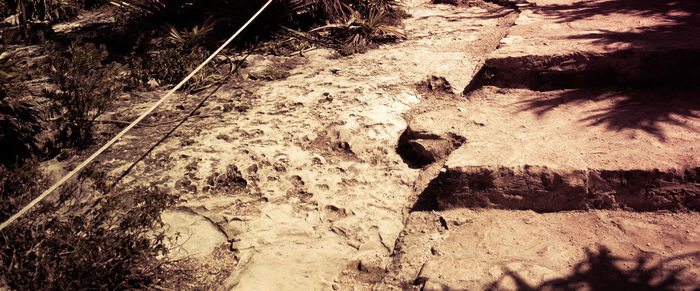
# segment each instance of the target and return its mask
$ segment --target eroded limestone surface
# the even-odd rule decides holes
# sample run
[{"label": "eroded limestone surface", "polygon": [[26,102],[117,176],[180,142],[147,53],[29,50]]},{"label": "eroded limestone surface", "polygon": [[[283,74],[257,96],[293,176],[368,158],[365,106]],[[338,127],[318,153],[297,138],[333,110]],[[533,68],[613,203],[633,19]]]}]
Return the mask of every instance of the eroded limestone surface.
[{"label": "eroded limestone surface", "polygon": [[476,78],[472,80],[466,91],[470,91],[485,85],[493,85],[501,87],[523,87],[540,90],[626,84],[647,86],[667,83],[680,84],[697,84],[700,64],[700,42],[696,36],[700,34],[700,3],[692,0],[672,1],[597,0],[593,1],[559,0],[522,0],[518,5],[520,12],[515,24],[501,41],[498,49],[493,52]]},{"label": "eroded limestone surface", "polygon": [[593,289],[614,290],[692,290],[698,287],[697,279],[700,274],[700,229],[697,222],[700,217],[697,213],[637,213],[622,211],[563,212],[540,214],[530,211],[484,210],[457,209],[443,212],[412,212],[398,242],[395,256],[384,286],[399,286],[406,290],[548,290],[552,289],[581,290]]}]

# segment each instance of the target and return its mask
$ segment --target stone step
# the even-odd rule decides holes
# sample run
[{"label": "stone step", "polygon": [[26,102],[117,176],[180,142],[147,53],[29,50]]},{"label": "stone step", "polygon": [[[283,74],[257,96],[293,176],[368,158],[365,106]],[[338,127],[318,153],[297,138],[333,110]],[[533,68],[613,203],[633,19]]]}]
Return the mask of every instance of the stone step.
[{"label": "stone step", "polygon": [[[444,160],[443,170],[429,185],[422,195],[433,199],[439,209],[462,207],[485,207],[547,211],[599,208],[649,211],[660,209],[681,209],[700,210],[700,101],[696,97],[700,91],[694,88],[620,89],[616,88],[560,90],[540,92],[523,89],[506,89],[487,86],[472,93],[465,99],[454,98],[441,105],[431,102],[431,108],[413,116],[404,135],[415,137],[406,144],[425,150],[409,151],[424,161]],[[458,143],[449,137],[460,137]],[[410,160],[404,152],[404,159]]]},{"label": "stone step", "polygon": [[643,213],[620,211],[563,212],[541,214],[530,211],[482,210],[456,209],[442,212],[413,212],[408,219],[406,227],[397,243],[395,258],[385,282],[401,286],[404,290],[412,288],[426,290],[693,290],[700,285],[700,230],[699,213],[671,213],[667,212]]},{"label": "stone step", "polygon": [[658,51],[621,50],[610,53],[575,52],[566,54],[548,55],[530,55],[518,57],[493,57],[486,60],[484,65],[464,90],[464,95],[485,85],[490,85],[505,88],[526,88],[543,91],[561,89],[627,85],[643,87],[667,85],[684,85],[700,83],[700,49],[677,49],[679,50]]},{"label": "stone step", "polygon": [[440,174],[426,190],[429,193],[434,193],[439,209],[448,209],[462,207],[472,208],[476,207],[527,210],[546,212],[569,210],[606,209],[622,209],[640,211],[671,210],[687,210],[700,211],[700,167],[692,169],[659,171],[658,170],[583,170],[558,171],[541,166],[506,167],[502,166],[472,166],[466,167],[451,168]]},{"label": "stone step", "polygon": [[635,0],[606,1],[602,0],[583,1],[569,0],[522,0],[518,5],[520,14],[496,50],[489,56],[481,70],[466,88],[466,93],[485,85],[543,90],[624,84],[650,86],[662,84],[697,84],[700,79],[700,41],[697,37],[700,33],[700,2],[692,0],[669,1]]}]

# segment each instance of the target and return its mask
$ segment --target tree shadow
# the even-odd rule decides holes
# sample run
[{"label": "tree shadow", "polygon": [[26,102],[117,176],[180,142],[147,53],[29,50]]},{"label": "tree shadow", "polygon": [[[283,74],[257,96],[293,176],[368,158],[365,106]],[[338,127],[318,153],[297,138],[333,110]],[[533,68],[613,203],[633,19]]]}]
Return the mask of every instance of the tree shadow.
[{"label": "tree shadow", "polygon": [[585,259],[573,266],[571,274],[567,276],[546,281],[538,285],[532,286],[520,275],[514,271],[506,268],[504,275],[487,286],[486,290],[500,290],[500,286],[504,279],[510,278],[514,281],[517,291],[549,290],[691,290],[700,290],[700,278],[690,279],[682,274],[689,268],[685,266],[679,266],[673,264],[685,259],[696,264],[700,258],[700,251],[676,256],[661,260],[652,265],[650,256],[640,255],[633,259],[627,259],[613,255],[607,247],[600,246],[597,252],[587,249]]},{"label": "tree shadow", "polygon": [[[661,46],[672,47],[677,42],[687,43],[692,42],[697,43],[697,36],[700,32],[700,1],[692,0],[610,0],[606,1],[587,0],[564,4],[553,4],[534,7],[536,13],[553,18],[559,23],[569,23],[582,20],[591,20],[597,18],[617,18],[621,15],[628,15],[640,20],[625,31],[617,31],[601,29],[590,33],[567,37],[573,39],[592,39],[594,43],[599,44],[628,43],[633,48],[657,47]],[[655,25],[644,25],[647,20],[652,21]]]},{"label": "tree shadow", "polygon": [[520,112],[527,111],[533,111],[538,115],[543,115],[561,105],[570,104],[581,104],[587,102],[600,102],[607,101],[613,104],[604,108],[588,111],[588,116],[579,120],[591,126],[603,126],[608,130],[619,132],[626,129],[639,130],[654,136],[660,141],[665,142],[667,137],[662,127],[664,123],[689,129],[696,132],[700,130],[687,121],[691,119],[700,119],[700,88],[675,88],[661,87],[659,88],[644,88],[644,90],[624,89],[577,89],[564,92],[553,98],[549,97],[542,97],[532,98],[519,103],[523,106]]}]

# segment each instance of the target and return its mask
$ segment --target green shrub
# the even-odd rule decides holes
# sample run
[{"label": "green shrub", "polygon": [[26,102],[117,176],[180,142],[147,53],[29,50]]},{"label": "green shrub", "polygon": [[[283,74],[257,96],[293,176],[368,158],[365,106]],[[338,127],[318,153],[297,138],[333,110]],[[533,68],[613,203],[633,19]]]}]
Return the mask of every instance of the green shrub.
[{"label": "green shrub", "polygon": [[[42,203],[35,209],[0,232],[0,282],[4,281],[10,288],[18,290],[132,289],[152,286],[158,282],[160,275],[160,266],[169,261],[157,259],[168,252],[163,242],[166,238],[161,229],[160,212],[175,203],[176,198],[155,187],[141,187],[108,195],[99,189],[105,189],[103,177],[87,171],[88,175],[82,175],[79,183],[63,189],[55,201]],[[18,169],[0,168],[0,218],[4,220],[43,188],[38,181],[46,180],[32,167],[28,166]]]},{"label": "green shrub", "polygon": [[319,23],[345,23],[353,17],[356,11],[363,18],[367,18],[374,11],[385,11],[388,15],[389,24],[394,25],[398,24],[397,20],[405,16],[403,12],[397,5],[396,0],[288,0],[290,9],[297,15],[307,15],[314,19]]},{"label": "green shrub", "polygon": [[0,153],[0,163],[7,165],[18,163],[29,157],[39,149],[36,135],[42,130],[40,111],[36,109],[37,105],[30,101],[20,101],[16,100],[10,101],[4,98],[0,100]]},{"label": "green shrub", "polygon": [[408,15],[397,6],[394,0],[346,0],[340,1],[310,0],[308,5],[327,5],[325,3],[334,3],[344,12],[338,16],[325,15],[328,23],[305,32],[290,30],[303,38],[310,39],[335,48],[337,52],[330,57],[335,58],[365,52],[367,48],[373,47],[376,43],[396,40],[401,38],[405,38],[405,34],[399,29],[400,19]]},{"label": "green shrub", "polygon": [[189,29],[179,30],[170,24],[166,24],[170,40],[176,45],[181,48],[190,49],[198,47],[205,41],[207,37],[214,29],[214,24],[211,17],[208,17],[201,25],[197,25],[188,30]]},{"label": "green shrub", "polygon": [[20,69],[18,64],[20,60],[13,54],[6,51],[5,47],[0,47],[0,100],[4,99],[7,95],[10,84],[17,80],[19,77],[19,73]]},{"label": "green shrub", "polygon": [[52,44],[45,43],[46,49],[48,53],[49,65],[47,72],[50,80],[58,86],[59,90],[53,91],[45,91],[46,96],[56,102],[62,128],[68,132],[64,135],[71,141],[78,145],[82,145],[91,139],[94,120],[108,109],[122,87],[116,77],[118,73],[116,64],[102,65],[108,55],[104,45],[96,46],[91,43],[82,44],[78,40],[71,44],[67,55],[57,51]]},{"label": "green shrub", "polygon": [[[264,34],[268,27],[285,24],[302,30],[323,24],[343,24],[354,25],[359,24],[364,31],[370,26],[373,33],[400,35],[395,26],[399,24],[401,18],[406,15],[398,6],[396,0],[286,0],[274,2],[261,17],[256,26],[249,29],[248,34]],[[264,1],[214,0],[121,0],[111,2],[123,10],[125,14],[137,18],[141,22],[146,22],[159,25],[170,25],[174,27],[192,27],[209,16],[213,27],[218,26],[227,31],[231,31],[231,25],[236,26],[246,20],[261,6]]]},{"label": "green shrub", "polygon": [[[130,88],[134,89],[151,80],[157,81],[159,85],[170,84],[175,84],[179,82],[209,56],[209,52],[205,49],[201,48],[187,49],[179,47],[170,47],[150,53],[143,57],[136,58],[132,63],[127,83]],[[215,81],[219,74],[211,63],[206,66],[187,83],[182,87],[186,90],[195,90]]]}]

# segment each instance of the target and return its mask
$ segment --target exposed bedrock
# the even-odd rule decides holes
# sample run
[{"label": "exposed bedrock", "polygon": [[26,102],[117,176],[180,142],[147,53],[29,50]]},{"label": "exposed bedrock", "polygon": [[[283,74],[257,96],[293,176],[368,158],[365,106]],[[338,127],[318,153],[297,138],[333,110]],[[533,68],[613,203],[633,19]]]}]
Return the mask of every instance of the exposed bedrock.
[{"label": "exposed bedrock", "polygon": [[587,1],[564,0],[520,0],[517,4],[519,15],[505,37],[500,42],[498,48],[488,56],[481,70],[464,90],[468,92],[485,85],[513,88],[527,88],[537,90],[546,90],[616,85],[655,86],[662,84],[697,84],[700,76],[700,43],[697,36],[700,31],[700,2],[692,0],[622,1],[593,0]]},{"label": "exposed bedrock", "polygon": [[700,50],[690,49],[679,49],[663,51],[648,51],[626,50],[607,53],[576,52],[557,55],[531,55],[512,57],[496,57],[487,59],[484,65],[464,91],[465,94],[486,85],[490,85],[505,88],[527,88],[535,90],[551,90],[571,88],[602,87],[606,86],[629,85],[645,87],[675,84],[681,85],[690,84],[696,84],[700,79]]},{"label": "exposed bedrock", "polygon": [[440,210],[463,207],[475,207],[530,210],[545,212],[568,210],[607,209],[623,209],[640,211],[669,210],[700,210],[700,184],[698,180],[700,168],[662,171],[656,170],[577,170],[561,171],[539,166],[503,167],[474,166],[446,170],[430,183],[424,194],[434,195]]},{"label": "exposed bedrock", "polygon": [[[453,151],[461,146],[466,140],[464,136],[468,127],[463,116],[459,115],[456,107],[452,106],[447,106],[439,108],[434,108],[429,111],[412,115],[408,121],[407,129],[400,135],[396,151],[409,166],[413,168],[420,168],[445,158]],[[448,91],[450,85],[445,81],[445,87]],[[450,102],[447,100],[441,100],[444,102]],[[420,110],[421,106],[415,106]]]}]

